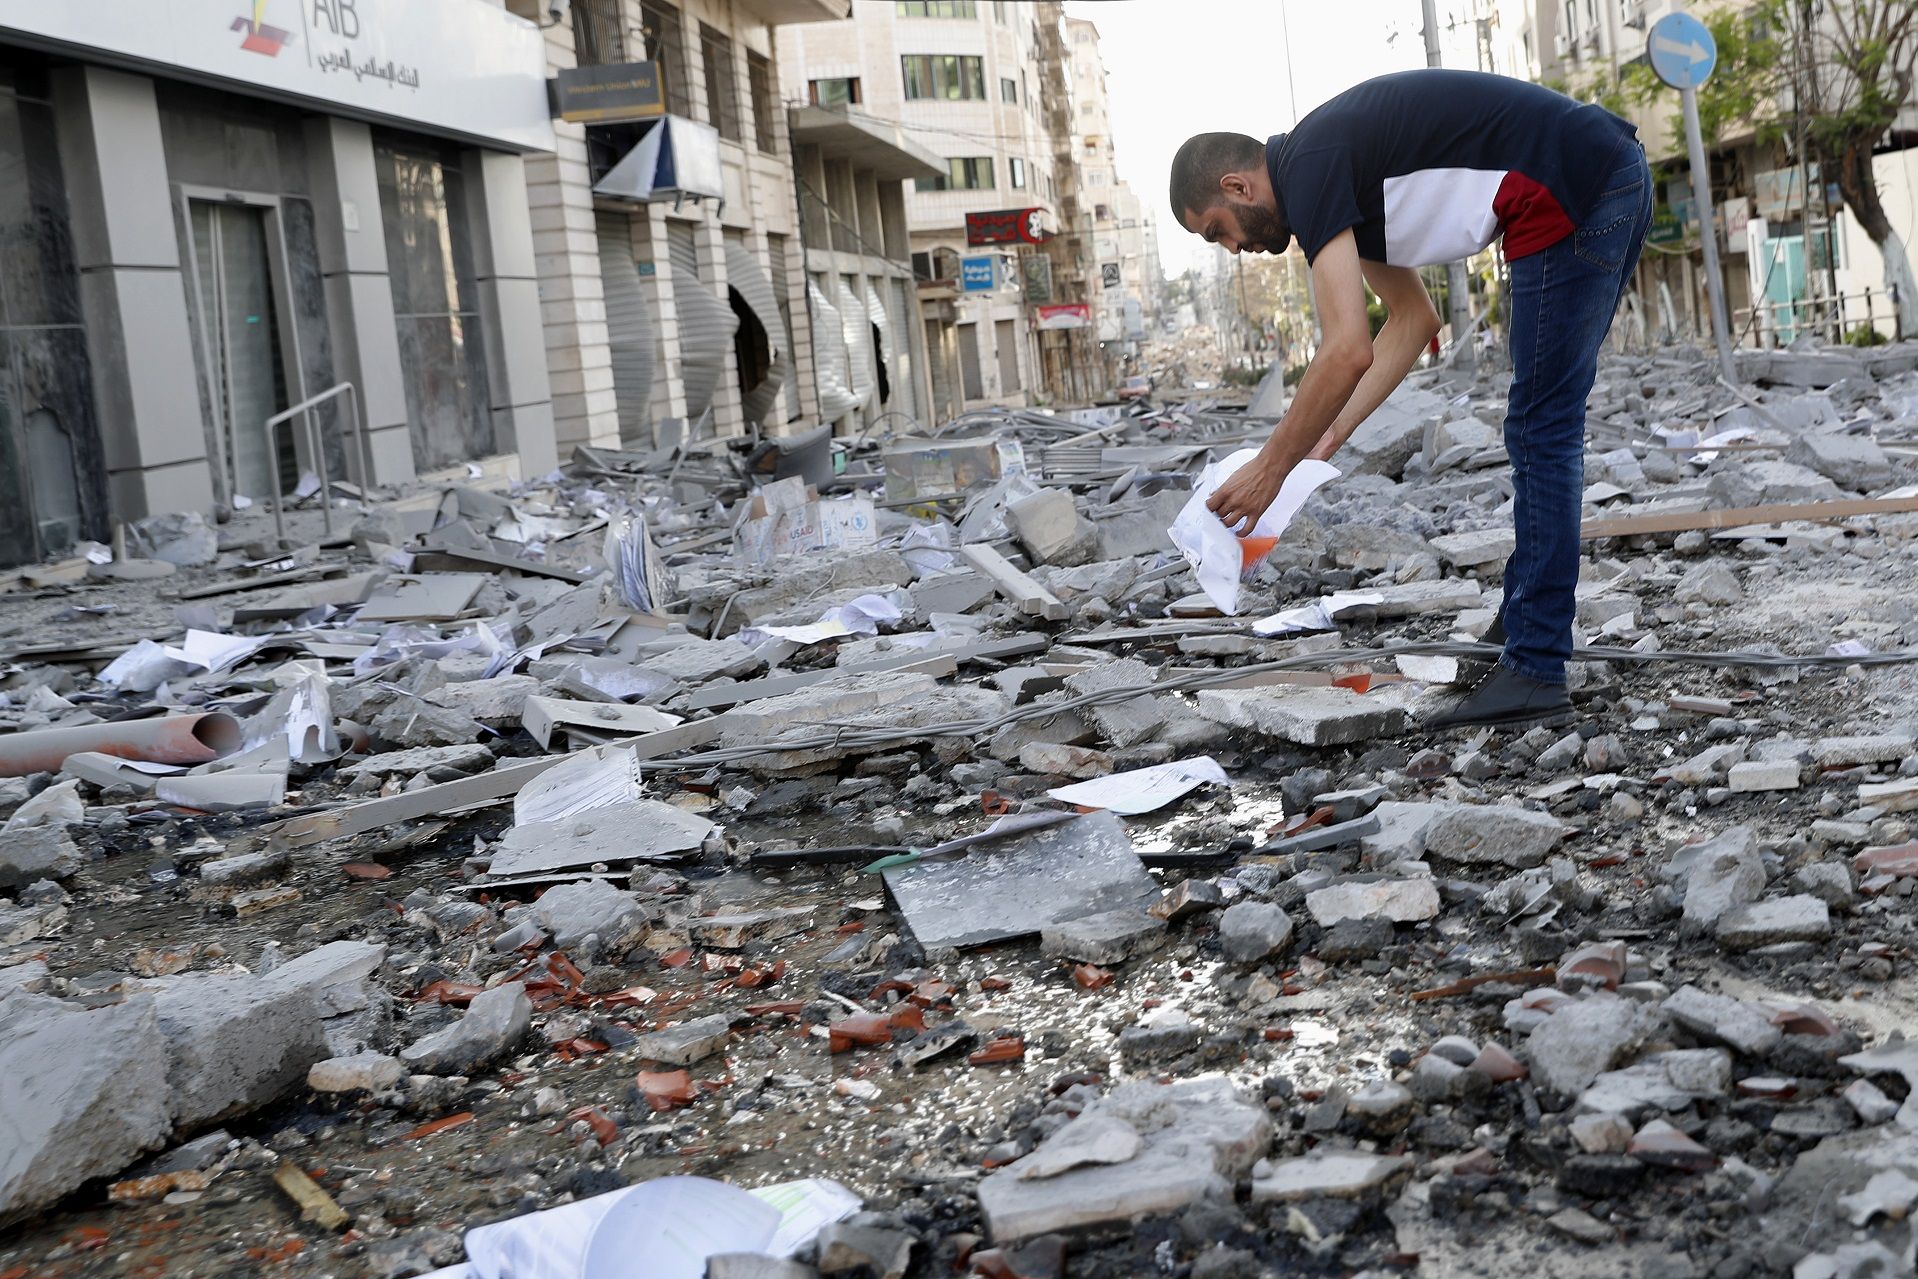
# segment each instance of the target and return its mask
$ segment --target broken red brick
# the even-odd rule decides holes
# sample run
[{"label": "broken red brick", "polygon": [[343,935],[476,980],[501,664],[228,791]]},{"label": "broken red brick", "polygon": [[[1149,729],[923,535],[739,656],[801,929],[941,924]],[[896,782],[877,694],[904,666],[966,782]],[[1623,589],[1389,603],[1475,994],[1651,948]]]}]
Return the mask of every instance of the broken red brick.
[{"label": "broken red brick", "polygon": [[859,1046],[876,1046],[891,1043],[893,1020],[889,1014],[868,1013],[851,1015],[828,1023],[830,1053],[841,1053]]},{"label": "broken red brick", "polygon": [[616,1123],[599,1106],[585,1106],[570,1112],[567,1117],[569,1121],[583,1121],[590,1127],[593,1136],[601,1147],[609,1145],[618,1138],[619,1131]]},{"label": "broken red brick", "polygon": [[681,968],[691,963],[694,958],[694,951],[689,947],[682,947],[660,956],[659,961],[662,967],[672,969]]},{"label": "broken red brick", "polygon": [[1903,844],[1868,848],[1853,858],[1853,869],[1861,875],[1883,874],[1895,877],[1918,877],[1918,841]]},{"label": "broken red brick", "polygon": [[361,862],[349,862],[342,865],[341,870],[347,877],[367,881],[381,881],[391,878],[393,872],[391,868],[377,863]]},{"label": "broken red brick", "polygon": [[699,1096],[688,1071],[682,1070],[660,1072],[640,1071],[636,1077],[636,1087],[653,1111],[661,1113],[692,1104]]},{"label": "broken red brick", "polygon": [[425,988],[414,998],[421,1003],[435,1002],[445,1005],[465,1005],[478,995],[484,992],[484,987],[469,983],[459,983],[443,979],[435,981]]},{"label": "broken red brick", "polygon": [[996,992],[1011,989],[1013,983],[1007,979],[996,977],[981,978],[978,984],[980,989],[984,991]]},{"label": "broken red brick", "polygon": [[971,1065],[982,1066],[1023,1060],[1025,1052],[1024,1038],[1009,1036],[991,1040],[985,1046],[969,1055],[968,1060]]},{"label": "broken red brick", "polygon": [[1090,991],[1101,989],[1111,984],[1115,979],[1115,975],[1109,970],[1087,963],[1080,963],[1071,969],[1073,979],[1081,988]]},{"label": "broken red brick", "polygon": [[1775,1010],[1770,1019],[1772,1024],[1779,1027],[1784,1033],[1827,1036],[1835,1036],[1842,1033],[1840,1026],[1827,1014],[1812,1005],[1799,1003],[1785,1005]]}]

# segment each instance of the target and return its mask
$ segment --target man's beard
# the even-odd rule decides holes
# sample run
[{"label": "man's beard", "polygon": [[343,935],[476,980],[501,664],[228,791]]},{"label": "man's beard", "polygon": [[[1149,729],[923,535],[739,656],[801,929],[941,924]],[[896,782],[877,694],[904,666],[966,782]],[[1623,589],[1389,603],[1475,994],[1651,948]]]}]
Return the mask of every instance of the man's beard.
[{"label": "man's beard", "polygon": [[1289,240],[1289,233],[1277,213],[1259,204],[1227,200],[1227,205],[1237,219],[1242,232],[1241,251],[1255,251],[1276,254],[1283,252]]}]

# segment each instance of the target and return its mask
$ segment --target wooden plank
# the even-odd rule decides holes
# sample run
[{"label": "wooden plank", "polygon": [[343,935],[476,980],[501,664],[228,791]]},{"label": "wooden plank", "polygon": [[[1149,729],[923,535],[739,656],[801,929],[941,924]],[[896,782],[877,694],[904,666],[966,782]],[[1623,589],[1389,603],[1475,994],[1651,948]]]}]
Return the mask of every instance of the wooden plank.
[{"label": "wooden plank", "polygon": [[[514,797],[528,782],[569,758],[562,754],[501,767],[486,773],[287,820],[260,828],[261,833],[283,840],[286,847],[298,848],[336,838],[360,834],[394,823],[484,806]],[[703,746],[715,740],[726,722],[723,715],[633,738],[626,746],[644,760]]]},{"label": "wooden plank", "polygon": [[993,547],[982,544],[966,544],[957,548],[959,553],[974,568],[990,579],[999,592],[1013,602],[1026,614],[1056,621],[1065,619],[1071,614],[1067,606],[1025,573],[1015,567]]},{"label": "wooden plank", "polygon": [[1772,524],[1798,520],[1817,521],[1838,520],[1864,516],[1918,512],[1918,497],[1845,499],[1817,502],[1776,504],[1657,515],[1629,516],[1585,521],[1581,529],[1582,540],[1696,530],[1712,530],[1759,524]]}]

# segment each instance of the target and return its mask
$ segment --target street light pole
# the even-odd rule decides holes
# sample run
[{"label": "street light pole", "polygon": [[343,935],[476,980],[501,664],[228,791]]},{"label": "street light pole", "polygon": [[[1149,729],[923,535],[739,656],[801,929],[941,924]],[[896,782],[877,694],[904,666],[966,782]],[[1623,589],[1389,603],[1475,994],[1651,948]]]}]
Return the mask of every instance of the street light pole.
[{"label": "street light pole", "polygon": [[[1447,282],[1449,319],[1454,346],[1454,362],[1464,367],[1472,367],[1475,363],[1474,354],[1467,338],[1470,322],[1469,276],[1465,261],[1455,261],[1447,264]],[[1442,66],[1438,34],[1436,0],[1422,0],[1425,48],[1428,68]]]}]

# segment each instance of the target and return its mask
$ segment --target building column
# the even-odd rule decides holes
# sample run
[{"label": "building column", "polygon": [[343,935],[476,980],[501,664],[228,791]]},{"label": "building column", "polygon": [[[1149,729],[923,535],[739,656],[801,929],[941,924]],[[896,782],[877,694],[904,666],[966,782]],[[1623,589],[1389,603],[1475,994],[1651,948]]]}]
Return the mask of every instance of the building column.
[{"label": "building column", "polygon": [[[525,157],[523,165],[542,319],[556,450],[567,456],[577,444],[618,449],[620,430],[614,386],[584,126],[555,120],[556,152]],[[576,61],[570,17],[544,28],[548,71],[574,67]]]},{"label": "building column", "polygon": [[[730,308],[724,230],[718,219],[708,218],[694,224],[695,241],[698,249],[701,278],[697,286],[706,288],[722,307]],[[746,434],[743,401],[734,357],[730,341],[721,361],[721,370],[712,405],[715,434],[723,438]]]},{"label": "building column", "polygon": [[466,183],[483,329],[487,337],[489,382],[494,433],[499,449],[518,454],[522,478],[546,475],[559,464],[544,345],[538,283],[532,241],[523,161],[518,155],[476,148],[463,157],[462,169],[479,180]]},{"label": "building column", "polygon": [[59,123],[58,144],[68,194],[74,261],[78,272],[96,409],[107,472],[109,508],[115,518],[129,520],[167,511],[211,509],[216,495],[194,365],[185,290],[153,80],[95,66],[74,66],[53,72],[53,95]]},{"label": "building column", "polygon": [[[315,215],[315,231],[337,377],[355,385],[368,434],[375,484],[399,484],[415,476],[408,407],[400,355],[374,148],[369,125],[337,118],[315,116],[305,122],[305,136]],[[348,474],[357,475],[361,463],[354,447],[348,447]]]},{"label": "building column", "polygon": [[655,423],[665,418],[688,419],[676,292],[678,282],[672,266],[666,214],[668,206],[660,201],[639,206],[633,216],[638,239],[643,239],[653,273],[641,275],[641,288],[650,290],[658,323],[658,364],[655,372],[652,402]]}]

